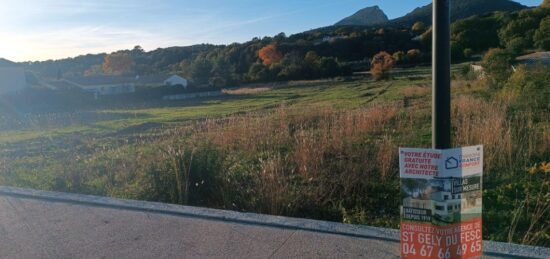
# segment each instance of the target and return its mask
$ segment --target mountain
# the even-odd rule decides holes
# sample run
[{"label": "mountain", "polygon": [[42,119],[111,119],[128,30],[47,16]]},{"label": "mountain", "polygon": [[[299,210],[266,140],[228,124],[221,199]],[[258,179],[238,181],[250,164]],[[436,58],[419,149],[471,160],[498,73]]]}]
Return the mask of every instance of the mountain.
[{"label": "mountain", "polygon": [[377,6],[369,7],[360,10],[354,14],[336,23],[335,26],[353,25],[364,26],[370,26],[383,24],[389,21],[389,20],[385,13]]},{"label": "mountain", "polygon": [[[432,4],[416,8],[411,12],[402,17],[391,20],[389,20],[383,11],[377,6],[369,7],[362,9],[353,15],[343,19],[333,26],[375,26],[408,27],[419,21],[429,24],[432,24]],[[475,15],[480,15],[491,12],[500,11],[515,11],[524,9],[528,7],[511,0],[456,0],[451,2],[451,21],[455,21]]]},{"label": "mountain", "polygon": [[[458,1],[451,1],[451,20],[454,21],[475,15],[479,15],[491,12],[500,11],[515,11],[527,8],[529,7],[510,0],[462,0]],[[394,19],[388,22],[387,25],[399,27],[410,27],[416,22],[420,21],[428,24],[432,24],[432,4],[430,4],[425,6],[417,8],[403,17]]]}]

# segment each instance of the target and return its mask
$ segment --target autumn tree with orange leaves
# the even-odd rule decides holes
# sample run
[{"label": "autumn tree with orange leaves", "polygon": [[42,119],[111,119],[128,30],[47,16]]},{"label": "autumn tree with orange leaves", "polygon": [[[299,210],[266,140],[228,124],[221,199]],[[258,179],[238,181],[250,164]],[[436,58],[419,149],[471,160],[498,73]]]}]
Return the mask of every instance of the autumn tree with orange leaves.
[{"label": "autumn tree with orange leaves", "polygon": [[388,53],[384,51],[382,51],[374,56],[371,62],[371,73],[373,77],[377,80],[380,80],[387,77],[388,73],[393,67],[395,65],[395,61],[393,57]]},{"label": "autumn tree with orange leaves", "polygon": [[258,55],[264,65],[269,66],[272,64],[280,62],[283,57],[282,53],[278,50],[276,45],[274,44],[270,44],[266,46],[259,50]]},{"label": "autumn tree with orange leaves", "polygon": [[108,74],[117,75],[122,75],[132,73],[134,69],[135,64],[132,58],[128,53],[122,52],[113,53],[105,56],[103,65],[102,66],[104,73]]}]

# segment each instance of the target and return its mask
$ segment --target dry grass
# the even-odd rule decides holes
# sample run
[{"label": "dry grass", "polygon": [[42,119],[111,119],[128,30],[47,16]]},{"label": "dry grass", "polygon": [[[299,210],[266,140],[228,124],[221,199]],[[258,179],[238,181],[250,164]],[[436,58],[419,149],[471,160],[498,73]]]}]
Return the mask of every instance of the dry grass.
[{"label": "dry grass", "polygon": [[[340,206],[337,201],[355,195],[368,195],[365,186],[372,184],[395,183],[395,174],[397,166],[397,146],[392,137],[386,133],[395,123],[399,108],[393,105],[369,107],[347,111],[339,111],[327,106],[313,107],[307,110],[295,108],[281,107],[268,114],[263,112],[237,116],[221,120],[210,120],[205,122],[196,135],[197,139],[206,139],[229,153],[244,153],[258,157],[259,165],[258,171],[252,173],[259,177],[256,193],[261,205],[259,210],[264,213],[293,215],[298,207],[311,206],[303,203],[308,201],[319,206],[330,206],[326,203],[336,202],[332,206]],[[297,195],[292,183],[297,180],[311,187],[300,190]]]},{"label": "dry grass", "polygon": [[224,89],[221,91],[225,94],[232,95],[254,95],[270,91],[273,89],[269,87],[268,87],[246,88],[245,86],[245,88],[231,89]]},{"label": "dry grass", "polygon": [[[175,129],[164,129],[154,137],[147,138],[135,145],[126,145],[126,150],[116,143],[81,165],[67,157],[67,165],[51,170],[65,174],[56,178],[66,180],[66,190],[84,192],[121,197],[180,203],[236,210],[396,227],[398,223],[399,207],[398,146],[429,146],[430,114],[428,96],[431,89],[428,85],[413,85],[400,91],[406,97],[418,99],[416,104],[404,107],[392,104],[343,109],[320,105],[281,106],[275,109],[213,119],[197,120]],[[550,157],[550,115],[524,111],[512,113],[509,102],[512,98],[481,99],[469,96],[453,98],[454,146],[463,146],[483,144],[485,148],[485,167],[487,194],[484,198],[499,197],[483,206],[494,211],[513,214],[515,210],[501,204],[517,198],[518,193],[528,193],[524,190],[497,189],[507,185],[528,167]],[[518,201],[517,217],[509,220],[508,225],[488,232],[493,235],[514,222],[521,229],[520,219],[529,216],[539,221],[540,212],[533,213],[529,208],[547,208],[535,202],[522,205]],[[269,91],[271,87],[232,89],[234,95],[256,94]],[[12,161],[3,161],[0,157],[0,171],[9,171]],[[537,243],[534,234],[526,234],[523,238],[524,242]],[[529,233],[540,233],[540,225],[531,225]],[[511,239],[518,241],[516,229],[510,229]],[[454,85],[460,89],[467,85]],[[24,166],[35,167],[30,162]]]},{"label": "dry grass", "polygon": [[508,104],[500,101],[489,102],[471,97],[460,97],[454,100],[453,111],[453,125],[455,129],[454,139],[457,146],[463,146],[481,144],[485,146],[484,158],[485,170],[489,172],[496,172],[500,168],[511,168],[523,162],[523,167],[528,166],[528,161],[532,161],[537,154],[548,152],[548,148],[550,144],[550,138],[547,130],[538,128],[534,122],[536,115],[529,112],[523,112],[512,115],[508,114]]},{"label": "dry grass", "polygon": [[506,106],[498,103],[489,103],[482,100],[470,97],[461,97],[453,100],[453,125],[455,129],[454,140],[457,146],[464,146],[484,144],[484,163],[487,170],[489,171],[500,166],[510,166],[513,161],[513,138],[511,124],[507,119]]},{"label": "dry grass", "polygon": [[402,95],[406,98],[416,98],[428,96],[431,92],[431,86],[426,84],[421,84],[419,85],[415,85],[407,87],[402,89]]}]

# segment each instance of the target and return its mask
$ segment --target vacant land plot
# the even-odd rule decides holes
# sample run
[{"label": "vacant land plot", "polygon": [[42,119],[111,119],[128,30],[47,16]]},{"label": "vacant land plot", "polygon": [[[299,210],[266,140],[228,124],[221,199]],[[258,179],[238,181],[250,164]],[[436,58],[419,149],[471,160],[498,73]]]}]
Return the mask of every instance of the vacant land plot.
[{"label": "vacant land plot", "polygon": [[[0,127],[0,185],[6,185],[184,204],[391,227],[399,226],[399,190],[397,152],[399,146],[424,147],[430,146],[430,79],[424,76],[412,77],[406,75],[389,81],[353,80],[328,80],[269,85],[226,91],[227,95],[202,99],[159,103],[155,105],[100,106],[68,112],[14,114],[4,111]],[[549,114],[543,111],[519,109],[476,81],[457,80],[453,84],[453,133],[455,145],[485,144],[484,219],[495,224],[487,224],[484,230],[485,238],[548,245],[549,239],[543,235],[548,226],[547,214],[535,212],[546,208],[539,193],[547,193],[547,174],[539,172],[538,166],[550,157]],[[522,195],[512,194],[522,189]]]}]

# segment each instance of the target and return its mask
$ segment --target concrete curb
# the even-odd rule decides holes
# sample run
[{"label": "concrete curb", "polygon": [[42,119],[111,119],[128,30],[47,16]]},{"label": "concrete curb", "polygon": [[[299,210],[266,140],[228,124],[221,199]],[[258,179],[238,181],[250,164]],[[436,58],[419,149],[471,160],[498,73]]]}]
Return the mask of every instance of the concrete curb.
[{"label": "concrete curb", "polygon": [[[381,240],[394,243],[398,247],[399,239],[399,231],[394,229],[379,228],[360,225],[351,225],[339,223],[314,220],[256,214],[186,206],[131,200],[126,200],[86,195],[53,192],[0,186],[0,196],[7,196],[26,199],[31,199],[72,204],[151,213],[224,221],[245,224],[307,231],[356,237],[361,238]],[[484,254],[490,256],[509,258],[550,258],[550,248],[528,246],[513,244],[488,241],[484,241]]]}]

